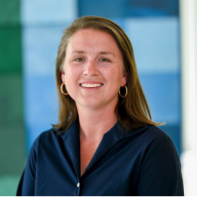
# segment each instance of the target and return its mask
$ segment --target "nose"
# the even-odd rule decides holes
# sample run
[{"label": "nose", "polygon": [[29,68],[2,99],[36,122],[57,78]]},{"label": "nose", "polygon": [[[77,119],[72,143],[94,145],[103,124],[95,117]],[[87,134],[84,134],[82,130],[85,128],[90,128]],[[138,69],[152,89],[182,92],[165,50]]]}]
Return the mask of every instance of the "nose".
[{"label": "nose", "polygon": [[88,61],[85,66],[83,72],[84,75],[91,76],[95,76],[99,75],[99,72],[96,66],[96,62],[93,60],[89,61]]}]

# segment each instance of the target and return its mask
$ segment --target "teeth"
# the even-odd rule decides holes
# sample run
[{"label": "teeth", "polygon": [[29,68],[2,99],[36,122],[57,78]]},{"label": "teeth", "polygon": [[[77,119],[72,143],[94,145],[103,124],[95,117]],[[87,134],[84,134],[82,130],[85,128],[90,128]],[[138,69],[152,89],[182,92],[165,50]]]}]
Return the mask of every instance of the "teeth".
[{"label": "teeth", "polygon": [[81,84],[82,87],[98,87],[102,85],[103,84]]}]

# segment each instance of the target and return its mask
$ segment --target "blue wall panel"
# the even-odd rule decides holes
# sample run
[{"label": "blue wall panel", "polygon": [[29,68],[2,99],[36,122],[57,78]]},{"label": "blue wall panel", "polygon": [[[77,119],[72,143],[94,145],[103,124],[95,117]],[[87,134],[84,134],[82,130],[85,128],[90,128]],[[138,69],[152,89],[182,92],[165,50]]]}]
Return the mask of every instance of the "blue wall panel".
[{"label": "blue wall panel", "polygon": [[23,28],[23,45],[24,55],[23,59],[24,73],[24,93],[25,123],[27,142],[27,152],[29,151],[32,144],[38,135],[45,130],[50,129],[52,124],[57,123],[58,113],[58,108],[56,91],[55,84],[55,64],[58,46],[63,33],[63,29],[69,24],[65,22],[65,24],[53,26],[47,25],[27,26]]},{"label": "blue wall panel", "polygon": [[42,75],[44,76],[33,76],[26,78],[25,79],[26,84],[25,85],[25,114],[26,120],[25,124],[27,135],[27,148],[29,152],[31,146],[38,135],[42,132],[51,128],[51,124],[53,124],[57,123],[58,113],[58,108],[55,83],[55,76],[46,76]]},{"label": "blue wall panel", "polygon": [[94,15],[112,18],[127,17],[155,17],[178,16],[179,12],[179,1],[177,0],[101,0],[97,1],[89,0],[78,0],[78,4],[79,16],[88,15]]},{"label": "blue wall panel", "polygon": [[141,83],[143,88],[152,113],[152,117],[154,121],[159,122],[165,122],[168,124],[179,124],[180,122],[181,117],[180,102],[180,78],[179,74],[168,73],[166,74],[162,74],[155,73],[157,74],[144,74],[140,75],[140,77]]},{"label": "blue wall panel", "polygon": [[180,125],[181,121],[181,109],[180,107],[181,103],[180,97],[181,99],[180,86],[180,77],[179,73],[167,73],[161,74],[156,73],[154,74],[140,74],[140,79],[145,95],[147,99],[152,116],[153,120],[156,122],[165,122],[166,124],[165,125],[160,127],[160,128],[168,134],[172,139],[176,147],[179,154],[181,153],[181,129]]}]

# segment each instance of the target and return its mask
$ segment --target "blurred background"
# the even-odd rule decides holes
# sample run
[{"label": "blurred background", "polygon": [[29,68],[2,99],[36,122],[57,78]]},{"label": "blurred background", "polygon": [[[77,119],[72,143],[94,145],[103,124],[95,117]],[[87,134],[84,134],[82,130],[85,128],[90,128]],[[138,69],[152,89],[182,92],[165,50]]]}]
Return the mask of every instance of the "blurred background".
[{"label": "blurred background", "polygon": [[129,37],[133,46],[140,79],[152,113],[153,121],[167,123],[160,128],[172,138],[181,160],[185,191],[185,195],[197,195],[196,182],[197,184],[197,133],[197,59],[196,55],[197,49],[197,0],[93,0],[9,0],[0,0],[0,124],[0,195],[15,195],[18,182],[24,168],[29,151],[33,142],[40,133],[51,128],[51,124],[57,123],[58,107],[55,86],[55,62],[58,46],[64,29],[76,18],[85,15],[94,15],[106,17],[118,23],[125,31]]}]

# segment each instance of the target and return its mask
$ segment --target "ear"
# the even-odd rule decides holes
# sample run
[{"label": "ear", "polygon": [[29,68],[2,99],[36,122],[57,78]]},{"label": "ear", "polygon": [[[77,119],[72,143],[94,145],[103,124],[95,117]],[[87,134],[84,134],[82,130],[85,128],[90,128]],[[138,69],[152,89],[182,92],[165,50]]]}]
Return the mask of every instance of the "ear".
[{"label": "ear", "polygon": [[125,86],[127,82],[127,74],[124,70],[123,74],[121,86]]},{"label": "ear", "polygon": [[61,78],[63,83],[65,83],[65,72],[63,71],[61,71]]}]

